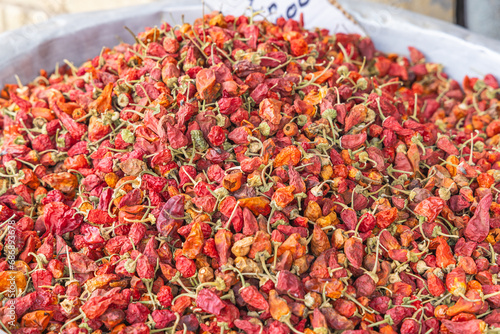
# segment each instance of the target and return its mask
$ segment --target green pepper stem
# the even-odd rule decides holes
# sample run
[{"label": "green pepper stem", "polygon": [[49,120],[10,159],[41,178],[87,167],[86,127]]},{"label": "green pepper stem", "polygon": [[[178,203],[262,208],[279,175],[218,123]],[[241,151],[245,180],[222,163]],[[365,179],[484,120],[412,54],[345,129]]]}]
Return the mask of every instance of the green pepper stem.
[{"label": "green pepper stem", "polygon": [[380,98],[377,99],[377,104],[380,116],[380,117],[383,123],[385,121],[387,117],[385,116],[384,115],[381,108],[380,102]]},{"label": "green pepper stem", "polygon": [[383,320],[373,323],[367,326],[369,328],[370,328],[382,325],[387,323],[387,324],[392,326],[395,323],[389,315],[386,315]]},{"label": "green pepper stem", "polygon": [[[498,292],[491,293],[483,296],[482,299],[483,301],[490,298],[495,296],[500,295],[500,291],[496,291]],[[473,300],[476,301],[482,301],[480,300]],[[470,299],[469,301],[471,301]]]},{"label": "green pepper stem", "polygon": [[246,283],[243,275],[241,271],[238,269],[232,266],[230,267],[224,268],[222,271],[230,270],[234,271],[239,275],[242,285],[242,287],[245,287]]},{"label": "green pepper stem", "polygon": [[237,201],[234,208],[224,228],[226,229],[230,229],[229,228],[231,221],[235,214],[238,207],[239,207],[239,203]]},{"label": "green pepper stem", "polygon": [[86,317],[86,316],[80,308],[80,315],[76,316],[78,317],[73,318],[70,320],[64,323],[59,330],[60,332],[64,328],[71,323]]},{"label": "green pepper stem", "polygon": [[365,312],[373,314],[379,314],[379,312],[377,311],[364,306],[358,300],[352,296],[346,293],[344,293],[343,296],[347,298],[351,301],[355,303],[357,305]]},{"label": "green pepper stem", "polygon": [[273,282],[275,284],[277,283],[277,279],[274,276],[269,273],[267,266],[266,262],[265,264],[264,256],[263,254],[259,254],[261,255],[259,256],[261,264],[265,272]]}]

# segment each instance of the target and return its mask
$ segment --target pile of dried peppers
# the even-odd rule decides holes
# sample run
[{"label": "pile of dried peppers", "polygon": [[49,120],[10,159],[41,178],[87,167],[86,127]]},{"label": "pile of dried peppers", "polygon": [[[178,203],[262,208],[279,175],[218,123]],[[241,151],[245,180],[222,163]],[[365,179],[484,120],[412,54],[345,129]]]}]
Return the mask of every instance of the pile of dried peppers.
[{"label": "pile of dried peppers", "polygon": [[[0,260],[0,322],[4,331],[19,334],[55,333],[282,334],[371,334],[497,333],[500,329],[500,241],[500,119],[499,84],[491,74],[481,79],[465,77],[462,85],[446,76],[441,65],[426,62],[423,54],[412,47],[408,57],[376,51],[370,38],[340,33],[331,36],[327,29],[305,30],[301,21],[278,19],[276,24],[250,17],[212,13],[190,25],[151,27],[135,36],[135,45],[122,43],[77,67],[68,62],[50,75],[45,70],[30,84],[7,85],[0,93],[2,140],[0,178],[0,233],[2,253]],[[6,258],[6,234],[14,220],[16,260],[12,266]],[[17,298],[5,297],[14,276]],[[8,311],[14,302],[15,321]]]}]

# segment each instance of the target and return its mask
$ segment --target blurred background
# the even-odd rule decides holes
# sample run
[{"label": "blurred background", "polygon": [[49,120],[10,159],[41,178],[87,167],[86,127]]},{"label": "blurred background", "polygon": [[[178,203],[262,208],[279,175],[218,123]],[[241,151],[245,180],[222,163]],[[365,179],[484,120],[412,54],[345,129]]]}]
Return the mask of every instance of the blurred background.
[{"label": "blurred background", "polygon": [[[445,21],[458,24],[478,33],[495,38],[500,39],[500,0],[364,0],[381,3],[409,10]],[[111,9],[113,8],[152,2],[162,0],[88,0],[84,1],[74,0],[0,0],[0,32],[17,28],[23,25],[40,23],[51,17],[59,14],[90,11]]]}]

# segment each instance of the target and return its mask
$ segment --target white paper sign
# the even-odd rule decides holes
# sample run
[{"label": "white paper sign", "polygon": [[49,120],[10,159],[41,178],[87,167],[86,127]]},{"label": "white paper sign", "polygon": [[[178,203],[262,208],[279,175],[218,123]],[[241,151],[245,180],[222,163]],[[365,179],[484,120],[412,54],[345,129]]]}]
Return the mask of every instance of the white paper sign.
[{"label": "white paper sign", "polygon": [[221,10],[224,14],[239,15],[243,13],[250,14],[249,7],[256,11],[262,11],[262,13],[270,22],[275,22],[277,18],[282,17],[286,19],[292,19],[299,20],[301,12],[304,17],[304,24],[306,28],[312,28],[319,27],[329,29],[331,33],[344,32],[355,33],[365,35],[364,30],[358,25],[346,18],[343,13],[326,0],[206,0],[206,4],[213,9]]}]

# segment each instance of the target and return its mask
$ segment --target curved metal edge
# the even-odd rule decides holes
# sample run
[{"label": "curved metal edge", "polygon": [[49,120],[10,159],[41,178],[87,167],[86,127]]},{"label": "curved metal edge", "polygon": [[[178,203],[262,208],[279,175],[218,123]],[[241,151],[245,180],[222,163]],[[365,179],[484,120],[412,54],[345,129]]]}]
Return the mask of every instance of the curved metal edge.
[{"label": "curved metal edge", "polygon": [[170,0],[150,4],[89,13],[68,14],[55,17],[39,24],[26,26],[18,29],[0,34],[1,47],[0,52],[0,86],[15,81],[14,75],[18,75],[22,82],[30,82],[42,68],[51,71],[56,62],[62,63],[65,58],[77,64],[79,64],[98,55],[103,46],[112,47],[122,40],[128,42],[133,41],[132,36],[122,27],[127,26],[134,32],[143,31],[145,27],[159,25],[163,21],[181,23],[179,19],[183,14],[186,21],[191,22],[202,14],[202,4],[196,0],[176,1]]},{"label": "curved metal edge", "polygon": [[416,47],[426,55],[428,61],[443,64],[450,77],[461,82],[465,75],[482,77],[486,74],[491,73],[500,79],[500,41],[476,34],[456,25],[402,9],[379,4],[360,1],[338,0],[368,32],[375,45],[379,50],[401,54],[408,54],[408,46]]},{"label": "curved metal edge", "polygon": [[464,27],[407,10],[391,6],[368,2],[361,0],[352,1],[346,0],[338,0],[346,10],[352,13],[355,18],[361,20],[360,24],[363,25],[368,21],[380,23],[385,18],[379,13],[386,13],[390,15],[392,23],[400,23],[409,24],[415,27],[419,27],[423,29],[437,31],[446,33],[477,45],[481,45],[496,52],[500,52],[500,41],[495,39],[472,32]]}]

